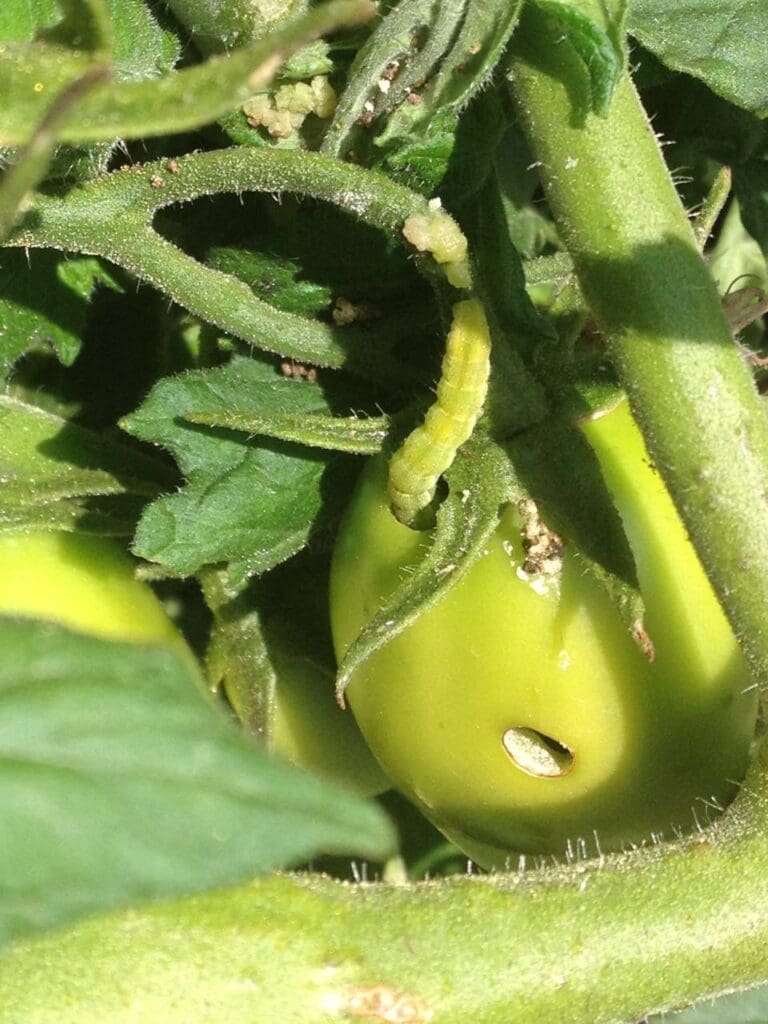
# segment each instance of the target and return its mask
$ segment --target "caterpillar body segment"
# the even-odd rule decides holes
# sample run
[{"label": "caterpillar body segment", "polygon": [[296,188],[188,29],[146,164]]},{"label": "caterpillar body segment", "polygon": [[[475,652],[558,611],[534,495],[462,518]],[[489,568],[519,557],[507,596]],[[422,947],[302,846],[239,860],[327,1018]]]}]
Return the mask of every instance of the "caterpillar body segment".
[{"label": "caterpillar body segment", "polygon": [[450,467],[460,446],[469,438],[482,410],[487,393],[490,364],[490,335],[482,304],[476,299],[468,299],[455,303],[435,401],[428,411],[422,424],[412,432],[390,460],[388,494],[396,519],[409,524],[434,496],[439,477]]}]

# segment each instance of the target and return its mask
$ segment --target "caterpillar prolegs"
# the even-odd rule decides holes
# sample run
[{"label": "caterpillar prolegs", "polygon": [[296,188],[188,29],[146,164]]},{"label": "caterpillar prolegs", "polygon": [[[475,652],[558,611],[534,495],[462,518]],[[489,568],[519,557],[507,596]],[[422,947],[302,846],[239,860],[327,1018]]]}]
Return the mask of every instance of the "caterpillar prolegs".
[{"label": "caterpillar prolegs", "polygon": [[413,431],[393,456],[390,462],[388,492],[394,514],[401,522],[408,523],[433,499],[439,477],[450,467],[459,448],[471,435],[486,398],[490,368],[490,335],[483,307],[477,299],[466,299],[455,304],[434,404],[429,409],[422,424]]}]

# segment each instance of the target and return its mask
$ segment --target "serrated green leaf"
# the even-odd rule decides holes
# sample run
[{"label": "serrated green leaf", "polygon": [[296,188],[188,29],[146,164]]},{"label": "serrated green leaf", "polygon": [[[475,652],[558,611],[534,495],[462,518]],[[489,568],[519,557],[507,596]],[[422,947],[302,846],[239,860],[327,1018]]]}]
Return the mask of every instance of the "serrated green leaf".
[{"label": "serrated green leaf", "polygon": [[[137,503],[156,496],[171,478],[165,466],[114,441],[8,396],[0,396],[0,473],[3,483],[0,493],[0,529],[41,526],[47,529],[71,528],[92,510],[95,526],[108,511],[108,505],[92,505],[93,497],[131,496],[130,500],[114,503],[114,509],[123,519],[130,508],[138,512]],[[122,532],[122,526],[115,522],[113,532]]]},{"label": "serrated green leaf", "polygon": [[231,409],[267,414],[289,410],[293,413],[320,411],[328,408],[321,389],[305,381],[287,380],[271,367],[248,359],[237,359],[223,368],[188,373],[161,381],[138,411],[125,418],[122,424],[134,436],[169,449],[189,482],[182,491],[159,499],[147,509],[137,529],[135,549],[142,557],[159,562],[179,574],[191,574],[205,564],[229,562],[232,586],[253,574],[265,572],[301,549],[316,526],[338,514],[353,467],[343,457],[277,441],[241,438],[229,431],[207,429],[184,421],[183,417],[190,412],[220,414]]},{"label": "serrated green leaf", "polygon": [[0,682],[4,711],[0,733],[0,810],[4,824],[0,838],[0,941],[54,926],[96,910],[220,886],[330,850],[349,850],[376,857],[386,854],[391,846],[391,826],[371,807],[267,757],[237,732],[201,691],[187,661],[168,650],[102,642],[47,624],[0,619]]},{"label": "serrated green leaf", "polygon": [[591,109],[600,117],[607,113],[614,90],[626,63],[626,50],[622,28],[626,5],[619,5],[619,17],[615,19],[608,16],[608,27],[604,29],[572,4],[563,0],[534,0],[535,5],[556,20],[570,44],[578,54],[583,63],[590,82],[591,98]]},{"label": "serrated green leaf", "polygon": [[328,414],[252,413],[239,410],[231,410],[213,413],[190,412],[184,416],[189,422],[241,432],[251,435],[260,435],[325,449],[356,454],[374,454],[381,451],[389,431],[389,419],[385,417],[334,417]]},{"label": "serrated green leaf", "polygon": [[[407,138],[399,137],[397,143],[380,163],[373,165],[383,167],[391,177],[410,188],[416,189],[426,196],[431,197],[438,193],[444,195],[443,182],[456,146],[457,116],[451,111],[435,116],[423,132]],[[462,178],[465,186],[474,187],[474,180],[469,176]],[[385,145],[386,131],[376,141]]]},{"label": "serrated green leaf", "polygon": [[117,288],[116,282],[99,260],[89,257],[66,257],[54,252],[25,252],[5,248],[0,253],[0,378],[5,377],[18,358],[30,348],[42,345],[51,346],[63,365],[71,365],[79,353],[81,338],[88,312],[88,302],[97,283]]},{"label": "serrated green leaf", "polygon": [[[485,545],[497,526],[503,504],[523,495],[505,453],[477,429],[445,476],[450,491],[438,509],[434,534],[431,540],[425,534],[423,557],[409,574],[404,574],[400,584],[348,649],[339,667],[336,692],[341,698],[352,675],[365,660],[414,622],[423,613],[438,603],[466,574],[482,553]],[[386,473],[386,462],[381,461],[381,473]]]},{"label": "serrated green leaf", "polygon": [[628,30],[667,66],[699,78],[715,92],[736,104],[761,116],[768,114],[768,78],[765,73],[765,40],[768,36],[768,7],[763,0],[739,0],[726,4],[713,0],[689,0],[683,5],[672,3],[667,0],[633,0],[630,6]]},{"label": "serrated green leaf", "polygon": [[310,318],[326,313],[333,303],[333,293],[329,287],[306,279],[298,262],[267,252],[258,251],[254,248],[234,247],[216,247],[209,251],[206,260],[207,265],[223,273],[230,274],[247,284],[257,295],[268,297],[270,304],[281,310]]}]

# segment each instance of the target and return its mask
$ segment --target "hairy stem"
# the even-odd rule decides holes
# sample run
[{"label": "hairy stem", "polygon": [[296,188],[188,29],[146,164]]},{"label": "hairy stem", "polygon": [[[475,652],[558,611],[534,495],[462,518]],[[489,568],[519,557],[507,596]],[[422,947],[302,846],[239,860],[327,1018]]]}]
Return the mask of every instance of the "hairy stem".
[{"label": "hairy stem", "polygon": [[[694,235],[635,90],[627,76],[620,82],[605,119],[588,113],[587,77],[579,58],[546,15],[530,5],[515,38],[511,78],[520,114],[539,165],[541,178],[563,241],[572,256],[582,290],[603,333],[650,451],[672,495],[758,680],[768,678],[768,497],[765,484],[768,461],[768,420],[723,314],[716,288],[700,255]],[[582,3],[587,12],[599,18],[597,4]]]},{"label": "hairy stem", "polygon": [[[654,847],[562,868],[404,886],[380,885],[353,887],[319,876],[265,878],[243,888],[88,922],[67,932],[20,944],[0,962],[0,1024],[33,1020],[39,1024],[112,1024],[118,1020],[162,1020],[174,1024],[220,1020],[341,1024],[351,1019],[437,1021],[441,1024],[529,1024],[560,1020],[573,1024],[616,1024],[764,979],[768,942],[768,918],[762,909],[768,899],[768,799],[764,766],[758,766],[732,810],[710,831],[666,848]],[[370,1006],[400,999],[402,1017],[354,1014],[362,999]]]},{"label": "hairy stem", "polygon": [[[256,191],[278,194],[289,192],[333,203],[369,224],[398,238],[407,217],[427,210],[426,199],[376,173],[313,154],[242,147],[193,155],[127,168],[58,197],[37,195],[6,244],[29,247],[45,246],[104,257],[149,282],[197,316],[262,349],[316,365],[348,368],[379,380],[401,380],[408,373],[387,350],[410,321],[390,322],[369,329],[341,328],[276,309],[256,296],[244,282],[200,263],[160,236],[151,225],[156,211],[175,203],[185,203],[207,195]],[[431,262],[423,256],[421,265]]]}]

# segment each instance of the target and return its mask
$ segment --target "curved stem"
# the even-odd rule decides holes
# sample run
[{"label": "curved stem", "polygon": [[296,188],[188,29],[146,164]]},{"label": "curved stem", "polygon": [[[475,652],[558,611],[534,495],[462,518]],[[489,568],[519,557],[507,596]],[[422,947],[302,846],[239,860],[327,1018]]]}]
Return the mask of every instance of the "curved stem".
[{"label": "curved stem", "polygon": [[[585,69],[558,29],[533,5],[529,5],[516,36],[511,71],[514,95],[539,166],[548,201],[565,244],[572,257],[583,293],[604,336],[651,454],[674,499],[727,614],[758,679],[768,676],[768,494],[765,483],[768,460],[768,420],[724,317],[716,288],[698,251],[695,238],[635,90],[626,75],[619,85],[605,119],[589,114]],[[579,4],[598,19],[600,4]]]},{"label": "curved stem", "polygon": [[364,1017],[462,1024],[530,1024],[560,1020],[575,1024],[615,1024],[731,989],[764,981],[768,941],[768,873],[768,793],[764,766],[756,768],[747,790],[713,830],[667,848],[654,847],[562,868],[403,886],[380,884],[355,888],[320,876],[262,878],[247,887],[87,922],[70,931],[18,945],[0,961],[0,1024],[29,1020],[53,1024],[110,1024],[135,1007],[138,992],[148,1019],[186,1022],[219,1019],[235,1022],[293,1020],[322,1024],[349,1020],[357,1000],[398,1000],[419,1012],[409,1017]]},{"label": "curved stem", "polygon": [[173,204],[189,202],[207,195],[253,191],[276,193],[290,192],[329,202],[397,238],[407,217],[429,210],[425,199],[378,174],[314,154],[260,150],[244,147],[203,153],[131,167],[71,191],[62,198],[37,195],[6,244],[25,247],[44,246],[102,256],[153,284],[194,314],[259,348],[320,366],[345,367],[380,381],[402,381],[408,372],[388,353],[399,332],[412,326],[413,317],[365,330],[352,327],[341,328],[282,311],[259,299],[248,286],[236,278],[203,265],[161,237],[151,226],[156,211]]}]

